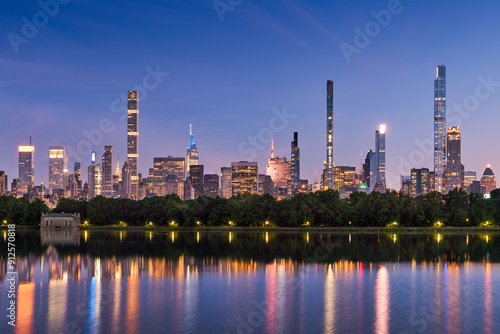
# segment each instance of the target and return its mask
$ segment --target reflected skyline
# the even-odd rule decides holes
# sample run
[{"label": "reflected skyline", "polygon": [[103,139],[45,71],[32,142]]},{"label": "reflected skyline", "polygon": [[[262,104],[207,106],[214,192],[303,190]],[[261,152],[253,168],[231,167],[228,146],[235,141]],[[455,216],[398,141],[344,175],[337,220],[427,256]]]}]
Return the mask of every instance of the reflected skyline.
[{"label": "reflected skyline", "polygon": [[[99,234],[88,231],[86,240],[83,232],[79,246],[55,245],[43,246],[44,252],[38,255],[32,253],[18,258],[19,283],[18,290],[18,305],[22,308],[15,333],[30,333],[35,327],[47,332],[56,332],[67,323],[82,331],[119,332],[155,331],[166,326],[174,332],[199,332],[205,326],[215,332],[237,332],[238,327],[276,333],[293,330],[332,333],[353,329],[359,333],[370,332],[383,333],[407,331],[414,332],[421,328],[422,321],[440,331],[471,331],[471,324],[480,323],[485,332],[494,332],[500,329],[500,324],[495,315],[500,311],[500,300],[493,298],[494,286],[499,283],[500,264],[491,262],[495,255],[490,247],[498,237],[490,234],[488,240],[482,235],[442,235],[438,243],[436,235],[398,235],[394,244],[394,235],[349,235],[333,235],[309,233],[309,242],[306,233],[284,235],[268,231],[268,242],[265,233],[176,233],[172,243],[172,232],[161,235],[139,232],[116,233],[104,247],[111,248],[116,255],[105,254]],[[381,253],[390,245],[407,244],[421,245],[431,256],[412,254],[412,260],[386,262],[359,261],[364,255],[344,246],[360,245],[361,241],[370,245],[373,253]],[[291,245],[314,246],[309,252],[313,258],[294,260]],[[141,252],[119,255],[115,248],[122,244],[132,248],[137,242],[142,237]],[[163,238],[164,255],[152,249],[155,241]],[[274,242],[287,246],[288,256],[275,252]],[[222,247],[232,246],[231,254],[220,254]],[[245,248],[248,256],[243,258],[235,249]],[[192,248],[204,248],[204,256],[197,254]],[[481,252],[470,249],[466,254],[464,246],[479,248]],[[5,258],[0,258],[1,269],[6,267]],[[333,260],[338,251],[344,260]],[[469,313],[469,307],[485,311]],[[424,313],[412,314],[412,310],[428,310]],[[259,253],[261,249],[272,257],[264,257]],[[1,278],[0,289],[4,289],[6,282]],[[415,293],[407,296],[408,285]],[[461,292],[461,286],[467,286],[468,293]],[[204,247],[208,242],[211,246],[211,252]],[[6,297],[0,297],[1,305],[6,302]]]}]

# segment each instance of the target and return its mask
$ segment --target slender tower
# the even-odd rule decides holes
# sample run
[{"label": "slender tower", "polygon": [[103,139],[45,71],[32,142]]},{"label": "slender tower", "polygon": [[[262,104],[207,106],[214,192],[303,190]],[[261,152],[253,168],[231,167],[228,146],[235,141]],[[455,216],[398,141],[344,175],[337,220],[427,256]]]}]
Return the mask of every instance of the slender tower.
[{"label": "slender tower", "polygon": [[128,91],[128,103],[127,107],[128,111],[127,126],[127,158],[130,169],[130,186],[129,193],[127,197],[133,199],[138,199],[138,160],[139,156],[138,151],[138,137],[139,133],[138,128],[138,117],[139,113],[138,102],[139,102],[138,91]]},{"label": "slender tower", "polygon": [[434,161],[435,183],[435,190],[443,193],[443,178],[445,162],[446,148],[446,67],[440,64],[437,68],[437,77],[434,82]]},{"label": "slender tower", "polygon": [[189,172],[191,164],[192,165],[198,165],[199,163],[199,158],[196,143],[194,140],[194,136],[192,132],[192,125],[190,124],[189,145],[187,148],[186,163],[187,164],[186,169],[186,175],[189,176]]},{"label": "slender tower", "polygon": [[294,132],[294,139],[291,143],[291,170],[292,174],[293,186],[294,191],[299,188],[300,172],[300,150],[298,147],[298,132]]},{"label": "slender tower", "polygon": [[375,137],[376,145],[376,151],[377,181],[375,185],[376,190],[380,192],[385,192],[386,188],[386,160],[385,156],[386,150],[385,142],[386,126],[385,124],[380,124],[379,128],[376,132],[376,139]]},{"label": "slender tower", "polygon": [[327,82],[327,148],[326,171],[326,185],[329,189],[333,189],[333,87],[333,81],[329,80]]}]

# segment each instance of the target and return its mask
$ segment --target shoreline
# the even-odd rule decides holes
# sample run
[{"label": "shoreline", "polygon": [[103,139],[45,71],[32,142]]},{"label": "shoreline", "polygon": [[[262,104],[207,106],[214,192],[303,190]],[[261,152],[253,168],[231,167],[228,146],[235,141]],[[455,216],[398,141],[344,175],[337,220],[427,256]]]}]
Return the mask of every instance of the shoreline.
[{"label": "shoreline", "polygon": [[[131,231],[184,232],[228,232],[232,231],[245,232],[314,232],[320,233],[325,232],[350,233],[456,233],[479,232],[500,232],[500,227],[495,226],[485,227],[401,227],[394,228],[392,227],[312,227],[240,227],[236,226],[232,227],[226,226],[195,226],[179,227],[157,226],[152,227],[138,226],[85,226],[81,225],[78,229],[85,231]],[[40,226],[26,226],[16,225],[16,230],[40,230]],[[7,230],[8,226],[0,226],[0,230]],[[69,230],[67,229],[43,229],[46,230]]]}]

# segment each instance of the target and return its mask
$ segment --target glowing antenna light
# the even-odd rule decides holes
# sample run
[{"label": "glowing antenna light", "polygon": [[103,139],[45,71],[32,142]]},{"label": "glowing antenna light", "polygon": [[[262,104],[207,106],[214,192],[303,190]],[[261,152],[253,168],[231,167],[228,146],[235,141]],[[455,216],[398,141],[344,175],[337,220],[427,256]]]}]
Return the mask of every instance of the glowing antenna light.
[{"label": "glowing antenna light", "polygon": [[385,134],[386,130],[386,126],[385,124],[381,124],[379,128],[380,135],[381,134]]}]

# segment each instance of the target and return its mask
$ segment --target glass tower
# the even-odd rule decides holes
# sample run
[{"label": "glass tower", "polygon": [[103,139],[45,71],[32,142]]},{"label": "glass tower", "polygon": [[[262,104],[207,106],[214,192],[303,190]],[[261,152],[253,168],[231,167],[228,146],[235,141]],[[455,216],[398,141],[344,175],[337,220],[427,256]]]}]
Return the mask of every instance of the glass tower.
[{"label": "glass tower", "polygon": [[137,199],[138,195],[138,185],[139,181],[138,176],[138,160],[139,156],[138,151],[138,117],[139,113],[138,102],[138,91],[128,91],[127,118],[127,159],[130,166],[130,172],[131,186],[127,198]]},{"label": "glass tower", "polygon": [[104,149],[104,153],[102,157],[102,176],[103,180],[102,185],[102,195],[110,198],[113,194],[113,145],[105,145]]},{"label": "glass tower", "polygon": [[434,161],[435,183],[435,190],[443,193],[443,178],[445,162],[446,148],[446,67],[440,64],[437,68],[437,77],[434,82]]},{"label": "glass tower", "polygon": [[49,188],[52,190],[59,189],[63,189],[63,175],[67,170],[67,159],[64,146],[49,146]]},{"label": "glass tower", "polygon": [[377,179],[375,185],[376,190],[380,192],[385,192],[386,188],[386,160],[385,155],[386,151],[385,142],[386,126],[385,124],[381,124],[376,132],[376,139],[375,137],[376,145],[376,150],[377,172]]},{"label": "glass tower", "polygon": [[295,192],[297,188],[298,190],[299,185],[300,175],[300,150],[298,147],[298,132],[294,132],[294,139],[291,143],[291,168],[293,185],[293,189]]},{"label": "glass tower", "polygon": [[326,169],[326,186],[329,190],[333,188],[333,139],[333,81],[329,80],[327,82],[327,153],[325,171]]},{"label": "glass tower", "polygon": [[447,137],[447,143],[446,147],[447,151],[446,159],[445,174],[446,193],[456,188],[463,188],[463,181],[464,167],[461,163],[461,139],[460,130],[458,126],[456,127],[449,127]]},{"label": "glass tower", "polygon": [[194,139],[194,136],[192,132],[192,125],[190,124],[189,145],[187,148],[186,163],[186,171],[188,176],[189,176],[190,170],[190,166],[193,165],[198,165],[199,163],[199,158],[198,153]]}]

